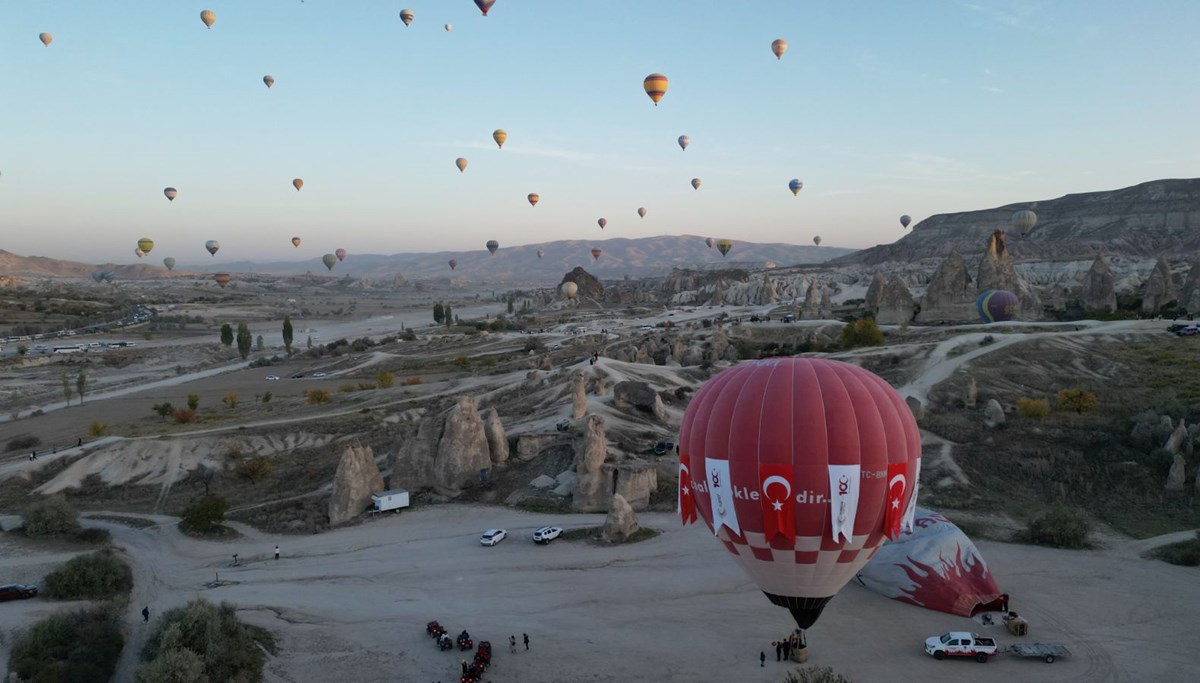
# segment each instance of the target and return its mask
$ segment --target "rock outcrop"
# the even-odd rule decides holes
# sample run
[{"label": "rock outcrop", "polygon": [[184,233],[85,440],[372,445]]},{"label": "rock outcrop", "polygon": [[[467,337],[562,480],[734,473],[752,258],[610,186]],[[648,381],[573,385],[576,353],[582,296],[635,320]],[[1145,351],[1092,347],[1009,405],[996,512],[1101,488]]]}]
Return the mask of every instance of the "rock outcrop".
[{"label": "rock outcrop", "polygon": [[658,393],[647,384],[643,382],[630,380],[617,383],[613,388],[613,404],[618,410],[631,411],[635,410],[660,421],[666,417],[665,408]]},{"label": "rock outcrop", "polygon": [[559,285],[568,282],[573,282],[578,286],[577,299],[592,299],[598,301],[602,299],[604,295],[604,288],[600,281],[581,267],[577,266],[572,270],[564,275]]},{"label": "rock outcrop", "polygon": [[919,399],[912,396],[905,397],[906,404],[916,421],[921,422],[925,416],[925,410],[923,405]]},{"label": "rock outcrop", "polygon": [[435,417],[424,417],[417,422],[415,430],[398,439],[392,461],[392,472],[389,479],[389,487],[394,488],[405,488],[413,491],[433,486],[434,479],[433,466],[442,429],[442,419]]},{"label": "rock outcrop", "polygon": [[801,311],[800,318],[803,320],[817,320],[822,319],[821,308],[821,294],[820,287],[815,279],[810,282]]},{"label": "rock outcrop", "polygon": [[1184,419],[1180,419],[1179,425],[1174,429],[1164,445],[1164,450],[1173,455],[1180,455],[1183,451],[1185,443],[1188,439],[1188,432]]},{"label": "rock outcrop", "polygon": [[994,428],[1005,424],[1006,417],[1002,407],[996,399],[989,399],[984,410],[984,422],[987,427]]},{"label": "rock outcrop", "polygon": [[334,479],[332,495],[329,502],[328,511],[331,526],[343,524],[354,519],[364,511],[371,503],[371,495],[384,491],[384,482],[370,447],[353,446],[346,449],[341,457]]},{"label": "rock outcrop", "polygon": [[502,467],[506,464],[510,454],[508,440],[502,423],[497,411],[494,407],[488,410],[484,423],[485,434],[488,444],[490,457],[493,466]]},{"label": "rock outcrop", "polygon": [[886,278],[881,274],[876,273],[873,277],[866,291],[864,304],[868,311],[873,311],[878,308],[883,289],[886,284]]},{"label": "rock outcrop", "polygon": [[564,435],[557,433],[532,433],[519,435],[516,442],[516,458],[521,461],[528,461],[538,456],[546,448],[564,439]]},{"label": "rock outcrop", "polygon": [[597,415],[590,415],[583,425],[583,436],[578,445],[575,460],[575,470],[578,476],[572,500],[573,509],[580,512],[594,512],[602,510],[612,492],[611,488],[611,475],[605,476],[604,465],[607,459],[607,441],[605,435],[603,418]]},{"label": "rock outcrop", "polygon": [[1179,306],[1190,314],[1196,314],[1200,313],[1200,259],[1195,259],[1191,264],[1181,294],[1179,301]]},{"label": "rock outcrop", "polygon": [[1165,489],[1169,491],[1181,491],[1184,489],[1186,473],[1186,463],[1184,457],[1175,453],[1167,478]]},{"label": "rock outcrop", "polygon": [[883,324],[896,325],[910,322],[913,317],[914,300],[904,280],[896,274],[887,282],[879,296],[879,302],[875,312],[876,323]]},{"label": "rock outcrop", "polygon": [[977,384],[974,377],[968,377],[964,390],[963,402],[965,407],[969,409],[973,409],[977,406],[978,392]]},{"label": "rock outcrop", "polygon": [[1178,299],[1177,293],[1174,285],[1169,264],[1164,256],[1160,256],[1143,287],[1142,312],[1151,315],[1158,313],[1163,306]]},{"label": "rock outcrop", "polygon": [[942,261],[927,287],[925,296],[921,303],[921,309],[916,318],[918,322],[953,322],[977,319],[974,305],[976,296],[974,286],[963,259],[957,251],[953,251],[946,259]]},{"label": "rock outcrop", "polygon": [[612,543],[619,543],[627,540],[640,529],[637,517],[631,505],[620,493],[613,495],[609,506],[609,510],[601,534],[603,540]]},{"label": "rock outcrop", "polygon": [[572,413],[572,418],[577,419],[581,418],[587,413],[586,380],[584,374],[580,371],[575,371],[572,375],[571,379]]},{"label": "rock outcrop", "polygon": [[1108,261],[1103,255],[1098,255],[1085,276],[1080,297],[1083,308],[1087,311],[1104,311],[1111,312],[1116,310],[1117,304],[1115,292],[1115,279]]},{"label": "rock outcrop", "polygon": [[643,510],[649,508],[650,497],[657,487],[657,470],[653,464],[640,460],[630,460],[616,465],[616,493],[624,497],[634,509]]},{"label": "rock outcrop", "polygon": [[463,490],[479,482],[481,470],[491,469],[491,456],[483,421],[479,415],[473,397],[460,396],[447,417],[434,461],[434,485],[439,494],[454,497],[460,495]]},{"label": "rock outcrop", "polygon": [[1014,293],[1020,299],[1021,305],[1020,317],[1024,319],[1035,319],[1042,316],[1042,304],[1036,293],[1024,279],[1017,273],[1014,262],[1007,249],[1005,231],[997,229],[990,236],[987,250],[980,263],[976,280],[978,291],[995,290],[1004,290]]}]

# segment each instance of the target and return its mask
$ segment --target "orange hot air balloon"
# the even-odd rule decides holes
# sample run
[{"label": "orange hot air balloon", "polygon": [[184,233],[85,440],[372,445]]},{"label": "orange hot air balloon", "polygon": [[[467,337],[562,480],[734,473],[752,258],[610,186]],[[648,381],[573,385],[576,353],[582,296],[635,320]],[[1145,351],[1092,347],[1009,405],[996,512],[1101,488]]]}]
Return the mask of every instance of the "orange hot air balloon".
[{"label": "orange hot air balloon", "polygon": [[536,206],[540,200],[540,196],[536,193],[530,193],[527,198],[531,206]]},{"label": "orange hot air balloon", "polygon": [[456,159],[455,164],[460,172],[464,172],[468,165],[467,159],[461,157]]},{"label": "orange hot air balloon", "polygon": [[200,17],[202,21],[206,26],[206,27],[211,29],[211,26],[215,23],[216,19],[216,15],[213,11],[209,10],[205,10],[201,12]]},{"label": "orange hot air balloon", "polygon": [[602,253],[602,249],[598,247],[591,248],[591,253],[593,256],[594,260],[598,260]]},{"label": "orange hot air balloon", "polygon": [[774,55],[780,60],[788,48],[788,44],[786,40],[782,39],[775,39],[771,45],[771,49]]},{"label": "orange hot air balloon", "polygon": [[604,218],[600,218],[597,222],[600,228],[603,229],[607,226],[608,221]]},{"label": "orange hot air balloon", "polygon": [[666,76],[660,73],[652,73],[644,79],[644,90],[656,106],[660,101],[667,91],[669,82]]},{"label": "orange hot air balloon", "polygon": [[298,191],[302,188],[304,184],[303,180],[299,178],[294,178],[292,183],[296,190]]},{"label": "orange hot air balloon", "polygon": [[497,144],[499,148],[502,148],[504,143],[507,139],[508,135],[506,131],[502,129],[496,129],[493,133],[493,139]]},{"label": "orange hot air balloon", "polygon": [[216,283],[217,283],[223,290],[231,280],[231,276],[227,273],[216,273],[213,278]]},{"label": "orange hot air balloon", "polygon": [[43,32],[39,34],[39,39],[44,45],[48,47],[53,40],[53,36],[47,32]]},{"label": "orange hot air balloon", "polygon": [[293,246],[298,248],[300,246],[302,239],[298,236],[296,236],[291,239],[291,244],[292,242]]},{"label": "orange hot air balloon", "polygon": [[638,214],[640,218],[644,218],[647,213],[647,209],[644,207],[640,207],[637,211]]}]

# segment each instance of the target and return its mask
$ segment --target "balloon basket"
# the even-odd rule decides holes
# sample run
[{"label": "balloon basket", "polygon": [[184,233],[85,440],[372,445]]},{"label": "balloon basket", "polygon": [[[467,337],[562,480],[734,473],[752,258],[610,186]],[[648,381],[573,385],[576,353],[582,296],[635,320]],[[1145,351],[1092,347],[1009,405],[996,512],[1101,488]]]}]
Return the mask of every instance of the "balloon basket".
[{"label": "balloon basket", "polygon": [[808,661],[809,653],[808,647],[792,648],[790,657],[793,662],[800,663],[805,663]]}]

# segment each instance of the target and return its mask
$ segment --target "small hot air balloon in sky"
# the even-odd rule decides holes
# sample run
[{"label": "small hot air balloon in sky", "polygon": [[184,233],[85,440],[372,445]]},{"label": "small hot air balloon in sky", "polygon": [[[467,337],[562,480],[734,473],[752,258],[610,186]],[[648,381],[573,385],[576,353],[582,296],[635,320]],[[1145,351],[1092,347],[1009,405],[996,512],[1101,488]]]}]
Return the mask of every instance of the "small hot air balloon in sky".
[{"label": "small hot air balloon in sky", "polygon": [[331,253],[326,253],[321,259],[323,264],[331,271],[334,266],[337,262],[337,259],[335,255]]},{"label": "small hot air balloon in sky", "polygon": [[645,207],[641,207],[639,208],[638,208],[637,212],[640,218],[644,218],[645,217],[647,213],[647,209]]},{"label": "small hot air balloon in sky", "polygon": [[216,283],[223,289],[225,288],[227,284],[231,281],[231,276],[227,273],[216,273],[213,278]]},{"label": "small hot air balloon in sky", "polygon": [[339,248],[334,251],[337,260],[340,262],[344,261],[344,259],[347,253],[344,248]]},{"label": "small hot air balloon in sky", "polygon": [[481,10],[483,15],[487,16],[488,12],[495,2],[495,0],[474,0],[477,7]]},{"label": "small hot air balloon in sky", "polygon": [[608,223],[606,219],[606,218],[601,217],[603,218],[599,218],[597,222],[600,228],[603,229],[607,226]]},{"label": "small hot air balloon in sky", "polygon": [[134,252],[135,254],[138,258],[142,258],[145,254],[143,250],[139,248],[135,248]]},{"label": "small hot air balloon in sky", "polygon": [[799,194],[803,187],[803,182],[798,179],[792,179],[789,183],[788,187],[792,192],[794,196]]},{"label": "small hot air balloon in sky", "polygon": [[536,252],[539,259],[540,259],[544,257],[544,250],[540,249]]},{"label": "small hot air balloon in sky", "polygon": [[595,261],[599,258],[602,254],[602,249],[598,247],[591,248],[591,253]]},{"label": "small hot air balloon in sky", "polygon": [[208,240],[205,244],[205,248],[211,255],[215,255],[220,248],[220,243],[216,240]]},{"label": "small hot air balloon in sky", "polygon": [[561,284],[560,289],[565,298],[570,300],[575,298],[578,292],[578,285],[574,282],[569,281]]},{"label": "small hot air balloon in sky", "polygon": [[490,254],[494,256],[498,250],[499,246],[498,241],[494,240],[490,240],[486,243],[486,247]]},{"label": "small hot air balloon in sky", "polygon": [[149,238],[143,237],[137,241],[137,246],[145,255],[151,252],[154,246],[154,241]]},{"label": "small hot air balloon in sky", "polygon": [[451,259],[447,262],[452,271],[453,270],[457,267],[458,263],[456,259]]},{"label": "small hot air balloon in sky", "polygon": [[166,187],[163,191],[164,195],[169,201],[173,201],[176,197],[178,193],[175,187]]},{"label": "small hot air balloon in sky", "polygon": [[685,151],[690,143],[690,137],[686,135],[680,135],[677,141],[681,149]]},{"label": "small hot air balloon in sky", "polygon": [[799,627],[810,628],[826,605],[862,568],[887,538],[898,538],[915,513],[921,446],[920,430],[901,396],[882,378],[858,366],[824,358],[790,357],[745,361],[713,377],[696,392],[680,423],[678,508],[684,525],[700,518],[773,604],[788,608]]},{"label": "small hot air balloon in sky", "polygon": [[697,191],[701,185],[702,181],[700,178],[693,178],[691,181],[691,186]]},{"label": "small hot air balloon in sky", "polygon": [[292,242],[293,246],[298,248],[301,244],[302,240],[299,236],[296,236],[291,239],[291,244]]},{"label": "small hot air balloon in sky", "polygon": [[822,240],[820,236],[818,235],[819,236],[814,236],[813,241],[813,243],[817,246],[819,246]]},{"label": "small hot air balloon in sky", "polygon": [[270,75],[264,75],[263,80],[264,84],[270,89],[273,85],[275,81],[274,77]]},{"label": "small hot air balloon in sky", "polygon": [[705,239],[705,243],[707,247],[711,249],[715,244],[716,240],[710,237]]},{"label": "small hot air balloon in sky", "polygon": [[528,202],[533,206],[536,206],[540,199],[540,195],[536,193],[530,193],[527,197]]},{"label": "small hot air balloon in sky", "polygon": [[304,184],[304,181],[300,178],[293,178],[292,184],[297,191],[300,191]]},{"label": "small hot air balloon in sky", "polygon": [[408,9],[405,9],[400,12],[400,18],[405,26],[409,26],[413,21],[415,16],[412,10]]},{"label": "small hot air balloon in sky", "polygon": [[644,90],[656,106],[661,100],[667,91],[669,84],[667,77],[660,73],[653,73],[644,78]]},{"label": "small hot air balloon in sky", "polygon": [[464,172],[468,164],[467,158],[460,157],[456,159],[455,164],[460,172]]},{"label": "small hot air balloon in sky", "polygon": [[444,25],[444,31],[449,32],[453,29],[452,24],[448,23]]},{"label": "small hot air balloon in sky", "polygon": [[1012,226],[1017,229],[1022,237],[1027,236],[1037,224],[1038,218],[1034,211],[1027,210],[1019,210],[1013,213],[1011,220]]},{"label": "small hot air balloon in sky", "polygon": [[727,239],[721,239],[716,242],[716,247],[723,257],[731,250],[732,246],[732,242]]},{"label": "small hot air balloon in sky", "polygon": [[900,222],[903,228],[907,228],[911,222],[911,217],[906,214],[900,216]]},{"label": "small hot air balloon in sky", "polygon": [[502,149],[504,143],[507,139],[508,135],[506,131],[502,129],[496,129],[492,136],[498,147]]},{"label": "small hot air balloon in sky", "polygon": [[215,23],[216,19],[216,14],[212,11],[207,9],[201,12],[200,17],[203,23],[209,28]]},{"label": "small hot air balloon in sky", "polygon": [[169,271],[173,270],[173,269],[176,264],[176,259],[172,257],[168,257],[163,260],[164,265]]},{"label": "small hot air balloon in sky", "polygon": [[786,40],[782,39],[776,39],[771,44],[772,53],[780,60],[788,48],[788,44]]},{"label": "small hot air balloon in sky", "polygon": [[53,36],[47,32],[43,32],[39,34],[39,39],[44,45],[48,47],[53,40]]}]

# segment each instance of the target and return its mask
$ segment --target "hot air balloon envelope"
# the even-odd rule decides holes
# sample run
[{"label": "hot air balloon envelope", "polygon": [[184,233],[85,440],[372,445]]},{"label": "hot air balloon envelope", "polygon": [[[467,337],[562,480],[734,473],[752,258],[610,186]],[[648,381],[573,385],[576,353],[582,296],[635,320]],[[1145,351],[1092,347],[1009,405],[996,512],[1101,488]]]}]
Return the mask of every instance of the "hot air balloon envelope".
[{"label": "hot air balloon envelope", "polygon": [[334,253],[339,262],[343,261],[347,253],[344,248],[337,248]]},{"label": "hot air balloon envelope", "polygon": [[602,253],[603,253],[601,248],[596,247],[591,249],[591,253],[593,256],[594,260],[598,260]]},{"label": "hot air balloon envelope", "polygon": [[537,251],[537,255],[539,259],[543,258],[545,251],[540,249]]},{"label": "hot air balloon envelope", "polygon": [[911,217],[906,214],[900,216],[900,222],[903,228],[907,228],[911,222]]},{"label": "hot air balloon envelope", "polygon": [[448,23],[444,25],[444,30],[449,33],[452,29],[452,24]]},{"label": "hot air balloon envelope", "polygon": [[414,15],[413,10],[405,9],[400,12],[400,17],[402,21],[406,26],[411,25],[414,19]]},{"label": "hot air balloon envelope", "polygon": [[606,218],[599,218],[597,222],[600,228],[603,229],[605,228],[608,222],[607,222]]},{"label": "hot air balloon envelope", "polygon": [[732,242],[727,239],[721,239],[716,242],[716,247],[723,257],[731,250],[732,246]]},{"label": "hot air balloon envelope", "polygon": [[715,245],[716,241],[715,239],[710,237],[705,239],[705,243],[707,247],[711,249]]},{"label": "hot air balloon envelope", "polygon": [[1002,609],[1004,598],[977,547],[956,525],[939,513],[916,507],[912,528],[903,530],[896,540],[884,543],[856,577],[865,587],[891,598],[930,609],[968,617],[987,611],[997,611]]},{"label": "hot air balloon envelope", "polygon": [[691,181],[691,185],[694,189],[698,190],[701,185],[702,181],[700,178],[693,178]]},{"label": "hot air balloon envelope", "polygon": [[686,149],[690,143],[690,137],[686,135],[680,135],[677,141],[682,150],[686,150]]},{"label": "hot air balloon envelope", "polygon": [[173,269],[176,264],[176,259],[172,257],[164,258],[163,262],[165,266],[169,271],[173,270]]},{"label": "hot air balloon envelope", "polygon": [[225,288],[227,284],[231,281],[231,276],[227,273],[218,273],[214,275],[214,280],[221,288]]},{"label": "hot air balloon envelope", "polygon": [[813,241],[816,246],[819,246],[822,240],[822,238],[818,235],[819,236],[814,236]]},{"label": "hot air balloon envelope", "polygon": [[265,75],[262,80],[267,87],[271,88],[276,80],[270,75]]},{"label": "hot air balloon envelope", "polygon": [[494,5],[496,0],[475,0],[475,3],[480,10],[481,10],[483,15],[487,16],[489,9]]},{"label": "hot air balloon envelope", "polygon": [[331,253],[328,253],[322,256],[322,263],[326,266],[328,270],[332,270],[337,261],[337,259],[335,255]]},{"label": "hot air balloon envelope", "polygon": [[53,36],[47,32],[43,32],[39,34],[39,39],[44,45],[48,47],[53,40]]},{"label": "hot air balloon envelope", "polygon": [[530,193],[527,197],[528,202],[535,207],[540,200],[540,196],[536,193]]},{"label": "hot air balloon envelope", "polygon": [[467,159],[461,157],[456,159],[455,164],[460,172],[464,172],[468,164]]},{"label": "hot air balloon envelope", "polygon": [[220,245],[218,241],[214,240],[210,240],[205,243],[205,248],[211,255],[215,255],[219,249]]},{"label": "hot air balloon envelope", "polygon": [[1030,210],[1019,210],[1013,213],[1011,220],[1012,225],[1023,237],[1028,235],[1037,224],[1038,218],[1036,214]]},{"label": "hot air balloon envelope", "polygon": [[978,296],[976,302],[977,311],[982,321],[986,323],[1007,321],[1012,320],[1020,313],[1020,300],[1014,293],[1003,290],[987,290]]},{"label": "hot air balloon envelope", "polygon": [[303,180],[299,178],[295,178],[292,182],[294,187],[298,192],[302,188],[304,184]]},{"label": "hot air balloon envelope", "polygon": [[154,241],[148,238],[140,238],[137,243],[138,248],[144,253],[150,253],[154,246]]},{"label": "hot air balloon envelope", "polygon": [[299,247],[302,241],[300,237],[296,236],[291,239],[291,243],[292,243],[294,247]]},{"label": "hot air balloon envelope", "polygon": [[203,23],[209,28],[214,24],[216,19],[216,15],[213,11],[209,10],[205,10],[201,12],[200,17]]},{"label": "hot air balloon envelope", "polygon": [[173,201],[176,197],[178,193],[175,187],[166,187],[163,191],[164,195],[169,201]]},{"label": "hot air balloon envelope", "polygon": [[786,40],[782,39],[777,39],[772,42],[771,47],[772,53],[780,60],[788,48],[788,44]]},{"label": "hot air balloon envelope", "polygon": [[490,240],[486,243],[486,247],[490,254],[494,256],[497,251],[499,247],[498,241],[494,240]]},{"label": "hot air balloon envelope", "polygon": [[134,252],[135,254],[138,258],[142,258],[145,254],[143,250],[139,248],[135,248]]},{"label": "hot air balloon envelope", "polygon": [[452,271],[453,270],[457,267],[458,263],[456,259],[451,259],[447,262],[450,267]]},{"label": "hot air balloon envelope", "polygon": [[567,299],[573,299],[576,297],[578,290],[578,285],[574,282],[569,281],[561,284],[560,290]]},{"label": "hot air balloon envelope", "polygon": [[493,133],[493,138],[499,148],[503,148],[502,147],[508,136],[507,132],[502,129],[496,129]]},{"label": "hot air balloon envelope", "polygon": [[895,538],[914,509],[921,451],[920,431],[903,398],[880,377],[858,366],[823,358],[787,357],[743,362],[716,375],[700,388],[686,410],[680,427],[678,508],[685,524],[700,518],[732,554],[739,565],[775,605],[787,607],[802,629],[815,623],[826,603],[864,566],[886,537]]},{"label": "hot air balloon envelope", "polygon": [[789,183],[788,187],[792,191],[794,196],[799,194],[803,187],[803,182],[798,179],[792,179]]},{"label": "hot air balloon envelope", "polygon": [[660,73],[653,73],[644,78],[644,90],[656,106],[661,100],[667,91],[669,82],[666,76]]},{"label": "hot air balloon envelope", "polygon": [[647,214],[647,210],[645,207],[642,207],[638,208],[637,212],[640,218],[644,218]]}]

